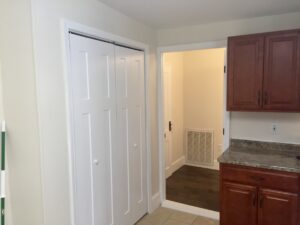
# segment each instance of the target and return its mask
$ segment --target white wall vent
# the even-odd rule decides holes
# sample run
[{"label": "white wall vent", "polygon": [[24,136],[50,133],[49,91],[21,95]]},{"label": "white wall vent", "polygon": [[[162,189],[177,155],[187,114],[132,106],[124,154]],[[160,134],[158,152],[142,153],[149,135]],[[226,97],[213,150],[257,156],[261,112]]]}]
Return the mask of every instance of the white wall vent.
[{"label": "white wall vent", "polygon": [[186,136],[186,164],[188,164],[198,166],[204,165],[205,166],[213,166],[214,164],[214,134],[213,130],[190,129],[187,129]]}]

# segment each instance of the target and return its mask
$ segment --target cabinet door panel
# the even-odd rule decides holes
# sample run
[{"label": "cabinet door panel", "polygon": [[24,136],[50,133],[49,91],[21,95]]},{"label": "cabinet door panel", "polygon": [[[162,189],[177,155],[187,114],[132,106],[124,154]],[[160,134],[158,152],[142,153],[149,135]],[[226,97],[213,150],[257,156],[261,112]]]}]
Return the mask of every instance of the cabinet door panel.
[{"label": "cabinet door panel", "polygon": [[299,109],[300,79],[299,71],[300,61],[300,33],[296,31],[292,32],[278,33],[267,35],[265,41],[265,60],[264,83],[264,109],[284,111],[295,110]]},{"label": "cabinet door panel", "polygon": [[263,73],[263,53],[264,37],[257,35],[229,38],[228,63],[228,104],[227,106],[228,110],[256,110],[261,108],[261,101]]},{"label": "cabinet door panel", "polygon": [[222,225],[256,225],[257,219],[257,188],[253,186],[239,184],[227,182],[224,182],[222,186],[221,218],[220,223]]},{"label": "cabinet door panel", "polygon": [[274,190],[261,189],[259,195],[259,200],[258,221],[258,225],[298,225],[298,195],[296,194],[283,192],[273,191]]}]

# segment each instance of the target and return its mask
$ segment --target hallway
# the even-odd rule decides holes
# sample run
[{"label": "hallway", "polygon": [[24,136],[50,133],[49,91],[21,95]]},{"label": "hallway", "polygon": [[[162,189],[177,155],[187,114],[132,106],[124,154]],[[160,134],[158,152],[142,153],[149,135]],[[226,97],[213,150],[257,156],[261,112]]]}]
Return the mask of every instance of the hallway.
[{"label": "hallway", "polygon": [[211,210],[215,211],[219,211],[219,171],[197,167],[189,166],[183,166],[168,178],[166,184],[166,196],[167,200],[169,200],[189,205]]}]

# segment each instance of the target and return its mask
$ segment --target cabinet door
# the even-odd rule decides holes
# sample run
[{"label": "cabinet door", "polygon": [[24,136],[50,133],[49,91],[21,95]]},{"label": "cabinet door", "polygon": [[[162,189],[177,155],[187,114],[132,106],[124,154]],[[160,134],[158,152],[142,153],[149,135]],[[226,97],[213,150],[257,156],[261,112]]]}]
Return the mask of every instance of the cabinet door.
[{"label": "cabinet door", "polygon": [[263,95],[264,101],[264,109],[267,109],[277,111],[295,111],[300,109],[299,105],[300,95],[300,61],[300,31],[293,31],[289,32],[280,32],[267,35],[265,41],[265,60],[264,83],[264,91]]},{"label": "cabinet door", "polygon": [[264,43],[264,37],[259,35],[248,35],[250,36],[237,37],[229,38],[228,43],[228,88],[227,93],[228,101],[227,110],[241,110],[248,111],[261,109],[261,102],[263,74],[263,65]]},{"label": "cabinet door", "polygon": [[289,193],[263,189],[259,193],[259,200],[258,221],[258,225],[298,225],[298,195],[296,194]]},{"label": "cabinet door", "polygon": [[253,186],[239,184],[227,182],[224,182],[222,186],[221,209],[221,216],[220,225],[256,225],[257,219],[257,188]]}]

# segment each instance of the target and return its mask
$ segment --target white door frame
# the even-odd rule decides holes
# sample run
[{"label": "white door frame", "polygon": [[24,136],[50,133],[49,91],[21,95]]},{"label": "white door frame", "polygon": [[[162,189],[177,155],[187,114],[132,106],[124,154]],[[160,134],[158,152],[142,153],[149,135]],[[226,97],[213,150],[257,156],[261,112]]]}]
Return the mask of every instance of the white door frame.
[{"label": "white door frame", "polygon": [[[164,106],[163,95],[164,91],[163,66],[163,53],[171,52],[175,52],[195,50],[200,50],[216,48],[227,48],[227,41],[223,40],[224,41],[220,41],[197,43],[193,44],[181,45],[168,46],[164,47],[159,47],[157,50],[157,57],[158,87],[157,91],[158,99],[158,126],[159,130],[158,134],[159,148],[159,183],[160,199],[162,204],[166,206],[170,206],[170,201],[166,201],[166,191],[165,168],[164,143]],[[229,143],[230,136],[229,133],[229,129],[230,119],[229,112],[226,111],[226,96],[227,82],[224,78],[224,108],[223,114],[224,122],[225,133],[223,143],[223,152]],[[214,218],[218,217],[217,213],[207,214],[207,210],[199,210],[199,216],[202,212],[206,216]],[[225,52],[225,60],[224,64],[226,65],[227,60],[226,51]],[[226,72],[223,77],[226,78]]]},{"label": "white door frame", "polygon": [[[167,153],[165,151],[165,156],[167,155],[168,159],[170,164],[165,166],[165,171],[166,178],[170,176],[172,173],[172,168],[171,164],[172,158],[172,150],[171,152],[172,146],[172,132],[171,130],[170,132],[168,127],[166,127],[166,122],[167,124],[170,120],[172,122],[173,120],[171,112],[172,106],[172,80],[170,79],[169,78],[167,82],[164,82],[164,91],[168,92],[167,93],[163,92],[167,95],[166,99],[168,99],[168,105],[164,104],[164,112],[165,113],[169,115],[167,116],[164,114],[164,136],[165,140],[164,141],[168,140],[168,150],[167,150],[165,145],[164,150],[167,151]],[[165,73],[169,73],[169,77],[172,73],[171,67],[165,67],[163,72]],[[167,161],[167,159],[165,157],[165,164]]]},{"label": "white door frame", "polygon": [[71,221],[72,225],[76,224],[75,223],[74,210],[74,193],[73,180],[72,155],[72,146],[74,145],[72,123],[73,116],[70,110],[72,102],[70,101],[71,97],[71,89],[68,85],[70,84],[71,69],[70,54],[70,45],[69,32],[71,31],[88,36],[111,41],[130,47],[143,50],[145,58],[145,110],[146,114],[145,116],[146,120],[145,122],[146,132],[145,130],[146,135],[145,139],[146,143],[147,181],[147,190],[148,212],[151,212],[153,206],[151,205],[152,193],[151,182],[152,184],[151,175],[151,123],[150,106],[149,83],[149,57],[150,53],[149,46],[143,43],[135,41],[119,36],[97,29],[84,25],[74,22],[63,19],[61,21],[61,40],[63,52],[63,59],[65,87],[66,87],[65,95],[67,116],[68,139],[69,171],[70,202],[71,210],[70,214],[71,216]]}]

